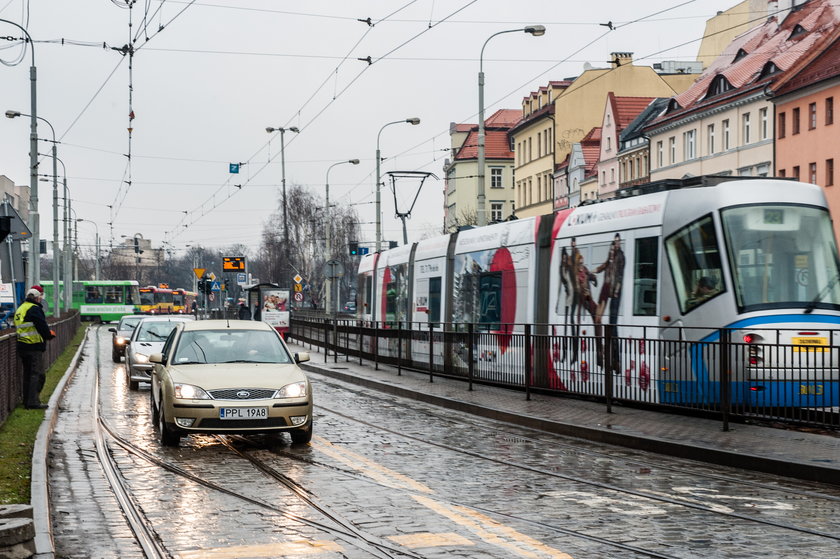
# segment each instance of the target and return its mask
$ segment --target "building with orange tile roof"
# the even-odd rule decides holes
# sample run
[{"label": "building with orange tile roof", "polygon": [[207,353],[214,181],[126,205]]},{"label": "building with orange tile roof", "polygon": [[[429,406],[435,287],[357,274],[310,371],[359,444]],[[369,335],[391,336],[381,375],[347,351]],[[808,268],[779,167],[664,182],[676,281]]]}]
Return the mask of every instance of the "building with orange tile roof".
[{"label": "building with orange tile roof", "polygon": [[786,77],[799,61],[814,51],[820,51],[840,23],[840,8],[828,0],[810,0],[785,9],[782,5],[780,15],[786,15],[783,20],[773,16],[731,42],[722,54],[701,75],[692,87],[671,99],[664,114],[645,129],[650,139],[651,157],[651,180],[711,174],[729,174],[741,176],[766,176],[773,173],[773,106],[770,98],[775,84]]},{"label": "building with orange tile roof", "polygon": [[772,100],[775,106],[776,133],[775,142],[775,172],[777,176],[790,177],[822,186],[834,219],[835,237],[840,239],[840,196],[837,167],[840,162],[840,149],[837,142],[840,137],[840,121],[837,116],[836,110],[840,101],[840,26],[831,35],[831,41],[821,50],[816,50],[798,62],[785,78],[774,84]]},{"label": "building with orange tile roof", "polygon": [[[449,231],[465,225],[475,225],[477,221],[478,171],[478,124],[452,124],[450,126],[451,158],[444,163],[445,189],[444,230]],[[513,167],[514,155],[509,142],[508,132],[520,119],[520,110],[500,109],[485,120],[485,162],[487,223],[502,221],[514,213]]]}]

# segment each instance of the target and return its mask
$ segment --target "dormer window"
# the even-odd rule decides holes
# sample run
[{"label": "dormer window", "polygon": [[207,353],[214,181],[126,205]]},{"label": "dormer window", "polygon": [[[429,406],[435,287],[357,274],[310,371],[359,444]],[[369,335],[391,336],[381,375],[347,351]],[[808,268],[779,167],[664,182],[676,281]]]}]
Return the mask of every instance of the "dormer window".
[{"label": "dormer window", "polygon": [[799,24],[796,24],[787,40],[791,40],[804,34],[807,33],[807,30]]},{"label": "dormer window", "polygon": [[771,61],[765,64],[762,69],[759,75],[759,79],[778,73],[781,70]]},{"label": "dormer window", "polygon": [[733,63],[737,62],[747,56],[749,54],[742,48],[740,48],[736,54],[733,60]]},{"label": "dormer window", "polygon": [[718,75],[713,79],[709,89],[706,98],[711,97],[722,94],[733,89],[733,88],[729,81],[722,75]]},{"label": "dormer window", "polygon": [[667,114],[680,109],[682,108],[676,100],[676,99],[673,98],[669,100],[667,108],[664,114]]}]

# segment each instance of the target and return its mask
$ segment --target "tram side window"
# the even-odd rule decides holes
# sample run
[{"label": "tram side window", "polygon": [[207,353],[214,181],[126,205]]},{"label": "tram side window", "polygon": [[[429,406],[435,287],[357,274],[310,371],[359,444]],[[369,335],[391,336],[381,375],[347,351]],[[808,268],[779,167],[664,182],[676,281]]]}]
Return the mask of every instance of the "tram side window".
[{"label": "tram side window", "polygon": [[482,329],[499,330],[501,319],[501,295],[502,279],[501,272],[480,273],[479,283],[480,303],[480,312],[479,321]]},{"label": "tram side window", "polygon": [[97,304],[103,302],[103,298],[98,286],[87,286],[85,289],[85,303],[92,304]]},{"label": "tram side window", "polygon": [[105,303],[112,304],[118,304],[123,302],[123,286],[107,286],[105,289]]},{"label": "tram side window", "polygon": [[370,276],[364,276],[363,279],[364,306],[362,313],[370,313],[372,310],[369,305],[372,300],[372,281]]},{"label": "tram side window", "polygon": [[634,286],[633,313],[637,316],[656,316],[658,281],[658,237],[635,239]]},{"label": "tram side window", "polygon": [[706,301],[724,291],[720,252],[713,221],[711,215],[707,215],[681,229],[666,240],[666,248],[677,296],[682,312],[686,313]]},{"label": "tram side window", "polygon": [[429,279],[429,301],[428,305],[429,309],[429,322],[439,322],[441,314],[441,277],[434,277]]}]

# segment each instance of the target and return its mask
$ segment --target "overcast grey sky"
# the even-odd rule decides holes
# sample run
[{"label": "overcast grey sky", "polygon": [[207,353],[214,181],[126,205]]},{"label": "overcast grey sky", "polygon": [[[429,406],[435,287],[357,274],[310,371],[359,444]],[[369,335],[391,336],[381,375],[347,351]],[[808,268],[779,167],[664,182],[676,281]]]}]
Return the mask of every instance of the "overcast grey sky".
[{"label": "overcast grey sky", "polygon": [[[0,18],[27,25],[36,46],[38,114],[51,122],[60,141],[58,157],[64,161],[73,205],[79,217],[97,222],[104,245],[113,236],[141,234],[157,247],[166,239],[177,251],[192,243],[221,248],[238,242],[257,248],[264,221],[276,207],[281,182],[280,137],[264,128],[298,126],[301,134],[286,133],[286,185],[299,184],[323,197],[327,169],[334,163],[358,157],[360,164],[333,167],[329,177],[331,203],[353,204],[360,217],[363,241],[375,241],[374,185],[376,136],[387,122],[419,116],[421,125],[394,124],[381,133],[382,171],[423,170],[442,178],[450,122],[477,122],[477,75],[482,44],[494,32],[542,23],[548,30],[541,38],[515,32],[493,38],[484,53],[486,115],[500,108],[520,109],[521,98],[548,81],[578,76],[586,63],[605,68],[611,51],[633,51],[638,64],[695,59],[706,20],[737,2],[716,0],[631,2],[612,0],[582,2],[482,0],[427,0],[286,2],[275,0],[140,0],[128,11],[125,0],[0,0]],[[18,184],[29,185],[29,124],[27,118],[0,119],[0,171]],[[427,180],[408,226],[410,242],[441,228],[443,212],[443,181]],[[17,66],[0,66],[0,109],[30,113],[29,51]],[[132,36],[138,36],[133,64],[133,157],[128,167],[129,60],[117,51]],[[402,240],[390,190],[382,190],[383,239]],[[52,184],[40,182],[41,238],[52,239]],[[0,56],[7,64],[19,59],[21,48],[0,39]],[[94,227],[82,222],[79,242],[93,244]],[[0,36],[21,36],[18,29],[0,22]],[[399,183],[401,194],[414,197],[416,184]],[[239,175],[228,174],[229,162],[246,162]],[[49,128],[41,123],[38,136],[50,138]],[[39,151],[48,153],[50,145],[40,141]],[[51,173],[49,161],[42,172]]]}]

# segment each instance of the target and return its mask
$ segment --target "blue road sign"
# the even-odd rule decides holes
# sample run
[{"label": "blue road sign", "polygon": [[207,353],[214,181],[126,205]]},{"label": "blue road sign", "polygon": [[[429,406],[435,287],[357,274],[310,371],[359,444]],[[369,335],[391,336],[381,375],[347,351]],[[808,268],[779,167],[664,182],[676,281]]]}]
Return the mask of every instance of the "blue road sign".
[{"label": "blue road sign", "polygon": [[365,255],[369,254],[369,247],[359,247],[359,254],[361,255]]},{"label": "blue road sign", "polygon": [[212,282],[211,291],[219,291],[221,290],[219,281],[214,281]]},{"label": "blue road sign", "polygon": [[229,172],[232,174],[238,174],[240,165],[239,163],[230,163],[229,166]]}]

